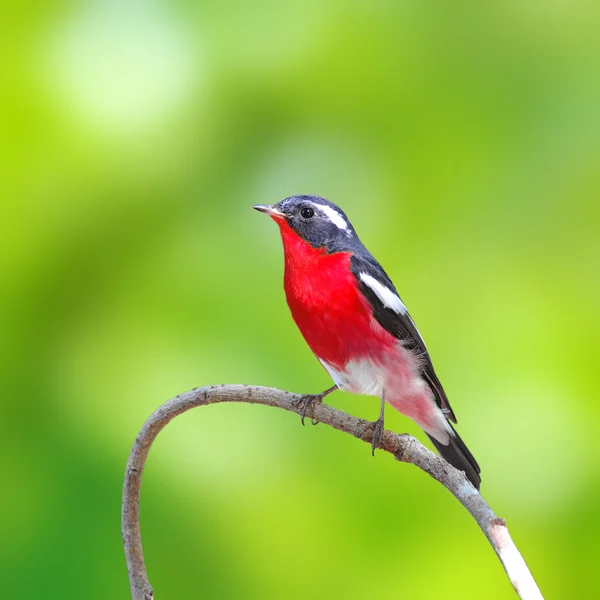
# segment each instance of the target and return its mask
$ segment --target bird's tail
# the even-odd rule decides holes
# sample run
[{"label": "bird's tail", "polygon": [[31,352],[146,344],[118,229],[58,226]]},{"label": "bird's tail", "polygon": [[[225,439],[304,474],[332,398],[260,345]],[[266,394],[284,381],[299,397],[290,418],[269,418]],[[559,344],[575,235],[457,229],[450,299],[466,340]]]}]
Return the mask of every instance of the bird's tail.
[{"label": "bird's tail", "polygon": [[454,434],[450,436],[450,441],[448,445],[443,445],[428,433],[428,436],[439,453],[446,461],[459,470],[463,471],[469,480],[478,491],[481,485],[480,468],[477,462],[463,441],[451,425]]}]

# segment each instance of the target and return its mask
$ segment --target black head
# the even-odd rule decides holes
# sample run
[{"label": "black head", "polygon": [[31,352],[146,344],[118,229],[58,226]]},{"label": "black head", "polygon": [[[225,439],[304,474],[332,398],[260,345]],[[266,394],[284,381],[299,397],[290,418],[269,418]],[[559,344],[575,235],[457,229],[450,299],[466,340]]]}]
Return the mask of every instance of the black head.
[{"label": "black head", "polygon": [[302,238],[316,248],[326,247],[329,252],[333,252],[349,250],[359,242],[353,227],[344,212],[334,204],[319,196],[302,195],[287,198],[272,206],[262,205],[253,206],[255,209],[275,217],[285,219],[291,228]]}]

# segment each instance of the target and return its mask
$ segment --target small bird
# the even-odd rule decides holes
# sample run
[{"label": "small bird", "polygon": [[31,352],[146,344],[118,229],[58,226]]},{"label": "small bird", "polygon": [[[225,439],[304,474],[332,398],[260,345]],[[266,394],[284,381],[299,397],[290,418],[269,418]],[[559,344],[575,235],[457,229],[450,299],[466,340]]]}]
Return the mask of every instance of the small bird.
[{"label": "small bird", "polygon": [[427,347],[388,275],[361,242],[345,213],[335,204],[319,196],[301,195],[287,198],[274,205],[257,205],[253,208],[272,217],[279,227],[283,243],[285,264],[284,285],[287,301],[293,318],[309,346],[335,383],[333,387],[319,394],[306,396],[302,420],[310,403],[319,402],[335,389],[379,397],[381,401],[380,417],[372,424],[372,451],[382,443],[384,428],[384,411],[386,403],[413,420],[423,429],[443,458],[466,475],[475,488],[479,489],[481,481],[478,464],[449,421],[457,422],[443,388],[435,372]]}]

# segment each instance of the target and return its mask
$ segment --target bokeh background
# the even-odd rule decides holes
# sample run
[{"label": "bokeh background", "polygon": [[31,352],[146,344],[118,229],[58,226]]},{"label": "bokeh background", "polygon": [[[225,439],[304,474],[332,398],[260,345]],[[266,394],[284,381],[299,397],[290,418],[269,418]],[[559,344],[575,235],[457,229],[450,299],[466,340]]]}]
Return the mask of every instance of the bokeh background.
[{"label": "bokeh background", "polygon": [[[120,493],[128,451],[143,421],[160,403],[192,387],[217,383],[254,383],[311,393],[329,386],[329,379],[303,342],[288,313],[282,289],[282,251],[276,226],[249,207],[299,193],[321,194],[344,207],[365,243],[387,268],[420,327],[460,421],[458,428],[482,466],[484,496],[504,518],[548,599],[599,597],[598,339],[600,335],[600,3],[584,0],[543,2],[515,0],[499,3],[427,1],[155,2],[105,0],[93,2],[12,3],[1,16],[1,182],[2,482],[0,497],[0,581],[4,598],[128,598],[129,591],[120,537]],[[326,427],[302,427],[296,416],[260,406],[218,405],[181,416],[161,434],[149,457],[142,496],[142,524],[148,570],[158,598],[365,598],[374,597],[512,599],[514,594],[485,538],[453,497],[425,475]],[[376,418],[378,401],[336,392],[327,402],[364,418]],[[409,421],[388,411],[388,427],[421,435]]]}]

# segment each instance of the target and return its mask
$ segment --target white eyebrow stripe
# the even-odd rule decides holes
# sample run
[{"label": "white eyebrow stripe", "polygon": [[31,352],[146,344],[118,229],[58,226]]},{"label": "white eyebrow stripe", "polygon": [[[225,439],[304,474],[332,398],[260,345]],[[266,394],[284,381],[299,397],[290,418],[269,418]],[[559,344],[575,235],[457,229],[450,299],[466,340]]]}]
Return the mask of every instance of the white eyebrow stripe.
[{"label": "white eyebrow stripe", "polygon": [[382,284],[369,274],[365,273],[360,273],[359,276],[360,280],[372,290],[383,304],[386,307],[392,310],[398,314],[407,314],[408,312],[406,307],[398,296],[391,290]]},{"label": "white eyebrow stripe", "polygon": [[329,206],[325,205],[317,204],[318,209],[322,210],[329,220],[340,229],[341,229],[349,233],[348,225],[346,221],[339,212]]}]

